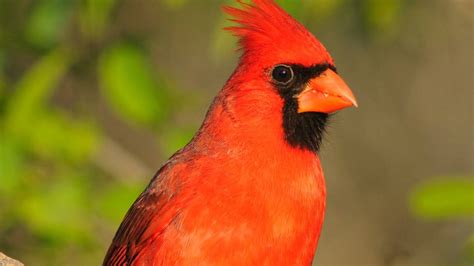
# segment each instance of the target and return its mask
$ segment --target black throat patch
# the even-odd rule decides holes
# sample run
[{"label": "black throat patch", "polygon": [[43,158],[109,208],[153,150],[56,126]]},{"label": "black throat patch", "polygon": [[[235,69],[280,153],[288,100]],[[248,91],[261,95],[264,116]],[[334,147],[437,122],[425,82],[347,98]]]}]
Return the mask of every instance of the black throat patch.
[{"label": "black throat patch", "polygon": [[305,67],[300,65],[288,64],[286,65],[291,67],[294,73],[294,79],[290,84],[284,85],[274,84],[280,95],[284,100],[283,112],[283,125],[285,136],[285,140],[292,146],[311,151],[315,153],[318,152],[325,132],[325,128],[328,121],[329,115],[325,113],[314,112],[298,113],[298,103],[295,97],[297,95],[301,92],[309,80],[319,75],[329,68],[335,71],[335,67],[328,64],[322,64],[309,67]]}]

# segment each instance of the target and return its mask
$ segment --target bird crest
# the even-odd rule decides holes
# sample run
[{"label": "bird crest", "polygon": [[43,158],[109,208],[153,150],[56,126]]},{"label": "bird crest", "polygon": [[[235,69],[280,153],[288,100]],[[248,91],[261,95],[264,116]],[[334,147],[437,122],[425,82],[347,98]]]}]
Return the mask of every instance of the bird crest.
[{"label": "bird crest", "polygon": [[[324,63],[333,64],[333,60],[322,44],[306,28],[287,13],[272,0],[253,0],[245,2],[241,0],[236,0],[240,4],[240,8],[228,6],[223,6],[223,11],[232,17],[229,20],[237,23],[237,25],[225,28],[239,38],[240,47],[243,51],[242,60],[249,60],[246,58],[258,59],[263,60],[269,64],[278,63],[297,63],[305,65],[312,65]],[[261,58],[264,54],[265,58]]]}]

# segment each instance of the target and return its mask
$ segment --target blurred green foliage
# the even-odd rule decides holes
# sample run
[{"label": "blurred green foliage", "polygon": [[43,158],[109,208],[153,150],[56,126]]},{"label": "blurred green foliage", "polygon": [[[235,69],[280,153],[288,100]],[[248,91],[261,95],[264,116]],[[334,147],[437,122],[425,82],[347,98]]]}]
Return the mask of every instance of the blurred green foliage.
[{"label": "blurred green foliage", "polygon": [[[474,178],[470,177],[438,177],[428,182],[421,184],[413,190],[410,199],[410,206],[413,213],[417,216],[426,220],[436,221],[441,220],[465,219],[471,222],[474,218]],[[474,263],[474,233],[466,240],[465,255],[471,264]]]},{"label": "blurred green foliage", "polygon": [[41,0],[36,2],[28,18],[25,33],[26,40],[31,44],[40,48],[44,48],[49,47],[59,42],[62,34],[72,10],[71,9],[73,1],[69,0]]},{"label": "blurred green foliage", "polygon": [[446,178],[438,178],[434,181],[421,185],[414,190],[411,200],[411,206],[413,211],[417,216],[429,219],[465,218],[474,217],[474,182],[472,178],[468,177],[448,177]]},{"label": "blurred green foliage", "polygon": [[[110,240],[110,231],[114,232],[126,211],[145,185],[149,175],[139,180],[127,173],[119,174],[109,171],[100,158],[105,142],[111,138],[99,121],[99,112],[105,108],[114,114],[121,122],[160,136],[156,144],[161,150],[156,152],[168,156],[189,141],[197,125],[174,125],[173,118],[180,103],[171,104],[182,91],[150,59],[150,50],[141,39],[132,41],[129,35],[119,33],[123,24],[114,23],[116,13],[127,1],[105,0],[0,0],[0,218],[0,249],[30,265],[86,265],[99,263]],[[310,22],[338,17],[349,9],[356,12],[361,31],[366,33],[369,41],[384,36],[393,37],[405,6],[404,1],[344,0],[280,0],[280,4],[297,18]],[[415,197],[413,205],[417,213],[426,216],[442,217],[462,213],[472,214],[472,206],[462,205],[467,196],[461,194],[472,192],[472,186],[460,189],[459,185],[442,184],[421,189]],[[215,59],[234,54],[235,39],[221,29],[229,23],[222,14],[215,22],[215,30],[213,36],[202,36],[211,39],[210,49]],[[160,5],[174,11],[187,6],[191,0],[161,0]],[[192,101],[194,96],[187,91],[184,100]],[[458,199],[447,204],[441,200],[446,197]],[[84,79],[95,80],[93,84],[79,82]],[[70,79],[79,85],[69,86]],[[226,4],[235,4],[234,0],[227,0]],[[69,261],[72,253],[76,261]]]},{"label": "blurred green foliage", "polygon": [[157,123],[165,117],[167,107],[166,86],[163,81],[157,81],[150,64],[147,60],[146,54],[135,46],[121,43],[106,49],[99,59],[99,70],[98,70],[100,82],[104,95],[114,109],[124,117],[132,121],[136,121],[152,125]]},{"label": "blurred green foliage", "polygon": [[88,38],[93,39],[97,39],[103,34],[107,27],[109,22],[109,18],[112,10],[115,5],[115,0],[85,0],[80,2],[79,20],[80,28],[82,33]]}]

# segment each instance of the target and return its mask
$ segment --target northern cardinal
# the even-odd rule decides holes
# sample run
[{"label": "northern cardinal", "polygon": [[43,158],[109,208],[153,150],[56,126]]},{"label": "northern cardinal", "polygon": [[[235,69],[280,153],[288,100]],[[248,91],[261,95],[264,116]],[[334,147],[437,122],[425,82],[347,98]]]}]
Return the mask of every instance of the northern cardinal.
[{"label": "northern cardinal", "polygon": [[344,108],[357,105],[354,95],[337,73],[333,60],[322,44],[299,23],[271,0],[253,0],[250,4],[239,1],[241,8],[223,7],[238,25],[227,29],[239,38],[243,53],[235,71],[212,103],[201,127],[189,144],[172,156],[157,173],[129,210],[118,230],[104,260],[104,265],[311,265],[322,226],[326,199],[325,183],[318,153],[329,114]]}]

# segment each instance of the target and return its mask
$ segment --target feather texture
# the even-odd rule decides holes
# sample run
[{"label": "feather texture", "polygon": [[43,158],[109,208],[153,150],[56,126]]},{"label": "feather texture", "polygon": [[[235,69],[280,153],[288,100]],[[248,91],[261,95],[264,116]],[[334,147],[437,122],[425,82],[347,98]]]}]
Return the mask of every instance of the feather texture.
[{"label": "feather texture", "polygon": [[[225,28],[241,39],[239,40],[243,53],[242,58],[246,61],[254,61],[258,58],[260,59],[273,60],[266,63],[269,65],[280,62],[296,62],[308,66],[315,64],[323,63],[334,64],[333,60],[322,44],[301,24],[288,14],[272,0],[254,0],[249,4],[239,0],[241,8],[226,6],[222,7],[224,11],[231,16],[230,20],[236,22],[238,25]],[[272,56],[268,56],[271,52]]]},{"label": "feather texture", "polygon": [[[276,63],[293,63],[303,66],[332,65],[332,59],[318,40],[300,24],[270,0],[254,0],[251,4],[241,3],[242,8],[223,7],[239,25],[227,29],[239,36],[243,51],[242,57],[236,70],[214,100],[201,127],[189,144],[169,159],[131,207],[115,236],[104,261],[104,265],[310,265],[314,255],[323,221],[326,198],[324,178],[318,155],[313,151],[288,142],[284,129],[285,100],[271,81],[268,70]],[[323,130],[313,123],[324,122],[304,117],[311,122],[309,129]]]}]

